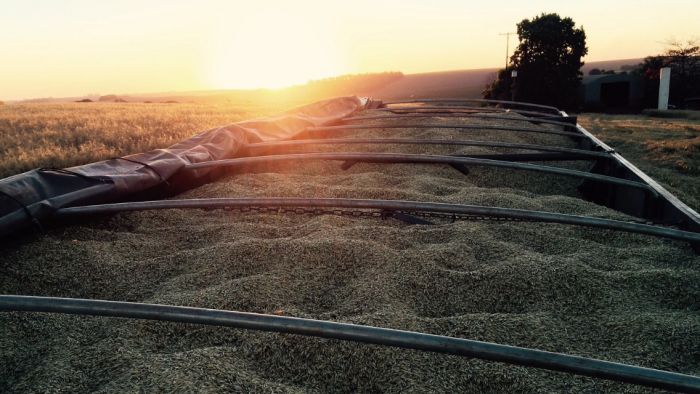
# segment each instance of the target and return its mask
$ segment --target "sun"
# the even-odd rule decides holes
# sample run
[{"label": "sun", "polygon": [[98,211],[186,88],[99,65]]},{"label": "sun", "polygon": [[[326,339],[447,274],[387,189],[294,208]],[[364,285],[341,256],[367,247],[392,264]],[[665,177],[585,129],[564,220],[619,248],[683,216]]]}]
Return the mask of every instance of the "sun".
[{"label": "sun", "polygon": [[209,87],[222,89],[229,88],[278,88],[303,83],[311,79],[317,79],[342,74],[345,68],[343,58],[333,40],[332,29],[327,23],[306,19],[301,20],[292,16],[286,16],[278,12],[270,11],[241,16],[229,27],[218,29],[210,41],[205,56],[207,60],[204,79]]}]

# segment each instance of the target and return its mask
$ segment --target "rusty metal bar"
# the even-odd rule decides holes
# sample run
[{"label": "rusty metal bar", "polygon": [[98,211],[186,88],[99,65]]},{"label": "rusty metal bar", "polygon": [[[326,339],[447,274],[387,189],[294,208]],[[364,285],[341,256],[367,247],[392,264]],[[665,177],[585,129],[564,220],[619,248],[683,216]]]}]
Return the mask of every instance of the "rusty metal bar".
[{"label": "rusty metal bar", "polygon": [[400,330],[319,320],[243,312],[179,306],[100,300],[12,295],[0,295],[0,311],[16,311],[111,317],[209,325],[272,332],[277,332],[387,346],[456,355],[593,377],[652,387],[689,392],[700,390],[700,377],[589,358],[501,344]]},{"label": "rusty metal bar", "polygon": [[649,192],[653,191],[646,184],[608,176],[563,168],[495,160],[436,155],[353,152],[335,152],[333,153],[309,153],[247,157],[195,163],[186,165],[184,169],[191,170],[219,167],[229,167],[254,164],[301,160],[328,160],[358,162],[385,163],[411,163],[484,166],[533,171],[577,178],[629,187]]}]

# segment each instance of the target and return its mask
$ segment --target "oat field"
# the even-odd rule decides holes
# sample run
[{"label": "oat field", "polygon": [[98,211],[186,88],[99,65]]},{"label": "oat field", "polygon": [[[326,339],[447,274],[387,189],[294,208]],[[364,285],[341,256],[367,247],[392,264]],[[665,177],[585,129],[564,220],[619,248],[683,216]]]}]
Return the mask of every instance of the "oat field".
[{"label": "oat field", "polygon": [[0,178],[40,167],[68,167],[169,146],[206,129],[242,120],[268,115],[292,107],[292,103],[255,104],[245,103],[168,103],[66,103],[62,104],[29,104],[0,106]]}]

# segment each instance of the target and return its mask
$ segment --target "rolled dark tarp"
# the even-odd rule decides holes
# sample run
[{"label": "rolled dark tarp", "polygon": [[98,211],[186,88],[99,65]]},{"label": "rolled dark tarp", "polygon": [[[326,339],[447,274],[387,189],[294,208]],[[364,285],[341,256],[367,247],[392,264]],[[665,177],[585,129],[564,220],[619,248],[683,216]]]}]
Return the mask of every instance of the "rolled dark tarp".
[{"label": "rolled dark tarp", "polygon": [[33,227],[40,227],[40,222],[62,207],[135,200],[177,193],[209,181],[219,175],[223,171],[215,169],[194,172],[181,170],[189,164],[234,158],[245,144],[289,138],[310,127],[318,127],[334,123],[372,104],[368,99],[351,96],[331,99],[290,110],[280,116],[240,122],[208,130],[170,147],[65,169],[36,169],[0,180],[0,238]]}]

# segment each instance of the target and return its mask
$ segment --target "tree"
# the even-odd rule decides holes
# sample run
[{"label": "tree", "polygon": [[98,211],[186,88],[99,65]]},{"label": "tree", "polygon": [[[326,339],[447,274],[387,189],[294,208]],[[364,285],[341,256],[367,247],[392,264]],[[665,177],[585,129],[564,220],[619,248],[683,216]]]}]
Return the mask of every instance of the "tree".
[{"label": "tree", "polygon": [[517,78],[510,84],[505,80],[497,80],[484,91],[484,98],[508,95],[499,89],[509,85],[508,92],[517,101],[524,101],[552,105],[564,108],[571,108],[577,104],[578,92],[582,74],[580,69],[583,64],[581,59],[587,54],[586,37],[583,28],[576,28],[574,21],[570,18],[562,18],[557,14],[542,14],[530,20],[526,19],[517,24],[519,44],[511,59],[511,65],[508,69],[499,71],[499,79],[503,77],[510,78],[510,70],[517,70]]},{"label": "tree", "polygon": [[647,105],[655,106],[658,92],[660,69],[666,67],[671,67],[671,81],[669,101],[679,107],[683,106],[687,98],[700,96],[700,45],[695,41],[691,40],[684,42],[673,40],[666,42],[669,46],[663,54],[645,58],[639,70],[642,76],[646,80],[645,101]]},{"label": "tree", "polygon": [[496,79],[491,84],[487,85],[486,89],[482,92],[482,96],[487,99],[500,100],[512,100],[512,85],[513,81],[511,75],[511,69],[502,69],[498,71]]},{"label": "tree", "polygon": [[602,69],[594,68],[590,70],[588,74],[589,75],[593,76],[594,75],[613,75],[617,73],[613,70],[608,70]]}]

